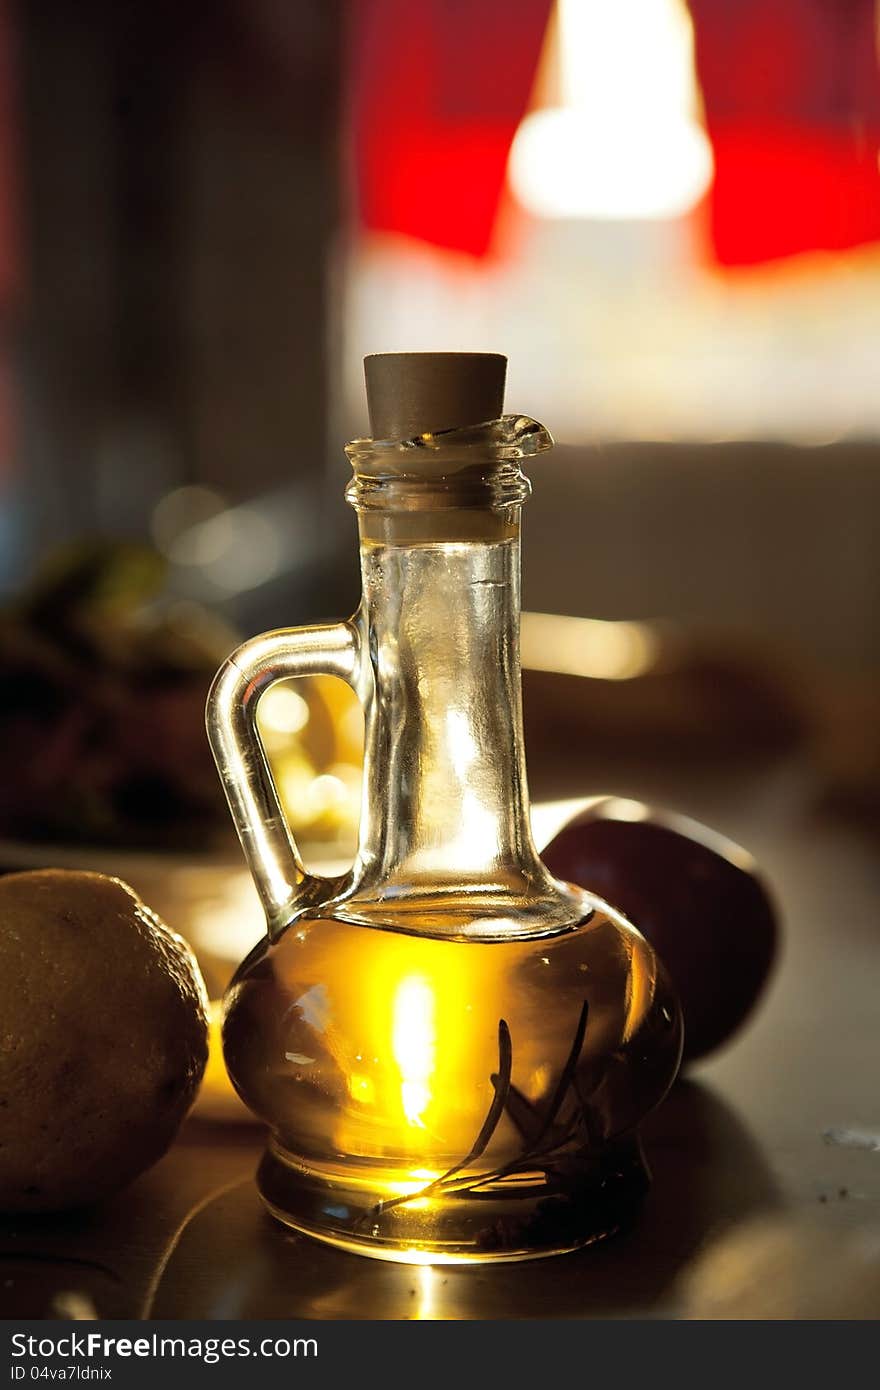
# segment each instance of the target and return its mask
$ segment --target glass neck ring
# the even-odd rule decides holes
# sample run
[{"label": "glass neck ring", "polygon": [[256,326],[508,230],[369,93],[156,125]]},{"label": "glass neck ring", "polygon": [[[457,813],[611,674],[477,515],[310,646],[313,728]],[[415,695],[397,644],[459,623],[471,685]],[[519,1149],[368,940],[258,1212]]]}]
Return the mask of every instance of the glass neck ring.
[{"label": "glass neck ring", "polygon": [[528,417],[508,415],[482,424],[399,440],[356,439],[345,448],[354,473],[344,495],[361,517],[372,512],[403,513],[487,511],[500,515],[518,509],[531,493],[531,485],[519,466],[522,460],[552,448],[553,440],[546,428]]}]

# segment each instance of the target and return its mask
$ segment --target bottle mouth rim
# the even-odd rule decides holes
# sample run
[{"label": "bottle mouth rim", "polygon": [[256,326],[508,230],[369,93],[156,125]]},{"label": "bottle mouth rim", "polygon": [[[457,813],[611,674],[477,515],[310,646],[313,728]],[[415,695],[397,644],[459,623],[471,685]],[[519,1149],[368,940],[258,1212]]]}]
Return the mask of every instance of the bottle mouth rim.
[{"label": "bottle mouth rim", "polygon": [[344,447],[355,472],[377,477],[387,474],[415,479],[420,476],[435,477],[458,472],[479,463],[483,466],[515,462],[547,451],[554,446],[553,437],[545,426],[530,417],[508,414],[486,422],[400,439],[355,438]]},{"label": "bottle mouth rim", "polygon": [[532,486],[520,467],[521,461],[552,448],[554,439],[543,425],[527,416],[507,415],[483,423],[397,440],[358,439],[345,448],[354,472],[344,495],[357,512],[456,512],[480,510],[505,514],[528,499]]}]

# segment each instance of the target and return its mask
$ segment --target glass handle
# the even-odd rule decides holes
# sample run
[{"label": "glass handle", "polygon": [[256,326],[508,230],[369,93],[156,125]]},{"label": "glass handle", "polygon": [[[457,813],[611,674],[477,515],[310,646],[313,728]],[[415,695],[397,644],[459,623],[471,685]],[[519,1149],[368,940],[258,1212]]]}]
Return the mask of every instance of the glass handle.
[{"label": "glass handle", "polygon": [[360,650],[359,633],[352,623],[340,623],[270,632],[246,642],[231,655],[218,672],[208,697],[206,719],[208,736],[238,836],[264,907],[270,938],[309,907],[327,902],[338,890],[339,880],[307,873],[283,811],[256,722],[257,707],[263,694],[280,679],[322,674],[340,677],[359,693]]}]

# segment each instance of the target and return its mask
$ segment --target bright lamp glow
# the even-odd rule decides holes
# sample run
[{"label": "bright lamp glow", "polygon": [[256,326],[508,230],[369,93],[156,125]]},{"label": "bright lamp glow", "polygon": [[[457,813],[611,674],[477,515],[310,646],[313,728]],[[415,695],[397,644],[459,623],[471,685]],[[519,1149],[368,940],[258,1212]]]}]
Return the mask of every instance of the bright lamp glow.
[{"label": "bright lamp glow", "polygon": [[521,204],[536,216],[548,218],[657,219],[679,217],[694,207],[710,185],[713,169],[711,146],[699,121],[691,22],[683,0],[558,0],[558,36],[562,105],[533,111],[521,123],[512,147],[508,169],[510,185]]}]

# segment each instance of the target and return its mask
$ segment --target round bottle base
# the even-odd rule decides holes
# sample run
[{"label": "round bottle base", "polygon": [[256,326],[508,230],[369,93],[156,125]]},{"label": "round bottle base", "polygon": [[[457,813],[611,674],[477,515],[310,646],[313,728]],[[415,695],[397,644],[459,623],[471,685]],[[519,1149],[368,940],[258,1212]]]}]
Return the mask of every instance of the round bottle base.
[{"label": "round bottle base", "polygon": [[576,1154],[567,1159],[564,1172],[523,1174],[443,1195],[430,1191],[426,1178],[404,1183],[384,1169],[368,1170],[308,1163],[290,1154],[273,1139],[262,1160],[256,1177],[260,1196],[273,1217],[299,1232],[352,1253],[410,1264],[457,1264],[518,1261],[570,1252],[611,1236],[630,1223],[651,1181],[638,1138],[631,1136],[608,1145],[598,1155]]}]

